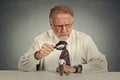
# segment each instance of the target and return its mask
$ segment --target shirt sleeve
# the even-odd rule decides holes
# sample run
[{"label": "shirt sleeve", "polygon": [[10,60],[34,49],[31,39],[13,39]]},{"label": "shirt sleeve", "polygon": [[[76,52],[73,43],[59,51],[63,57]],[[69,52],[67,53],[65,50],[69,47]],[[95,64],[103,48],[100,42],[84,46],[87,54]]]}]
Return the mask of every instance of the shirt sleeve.
[{"label": "shirt sleeve", "polygon": [[91,37],[90,36],[86,43],[85,49],[86,51],[86,55],[85,53],[84,60],[87,62],[84,64],[82,64],[82,72],[89,71],[96,71],[94,72],[98,71],[96,72],[100,71],[101,72],[108,71],[107,68],[107,63],[105,55],[103,54],[99,51]]},{"label": "shirt sleeve", "polygon": [[36,60],[34,57],[34,53],[40,49],[39,43],[37,39],[35,39],[31,47],[30,48],[24,55],[20,57],[18,64],[18,69],[24,71],[35,71],[36,70],[36,66],[39,62],[39,60]]}]

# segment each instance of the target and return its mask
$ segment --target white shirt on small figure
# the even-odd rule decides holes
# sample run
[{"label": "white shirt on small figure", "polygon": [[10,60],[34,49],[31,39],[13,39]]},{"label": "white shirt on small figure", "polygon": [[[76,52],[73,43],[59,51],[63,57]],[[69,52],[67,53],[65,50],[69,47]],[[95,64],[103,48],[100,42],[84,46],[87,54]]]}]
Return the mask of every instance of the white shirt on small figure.
[{"label": "white shirt on small figure", "polygon": [[59,65],[65,65],[66,63],[67,62],[63,59],[59,59]]}]

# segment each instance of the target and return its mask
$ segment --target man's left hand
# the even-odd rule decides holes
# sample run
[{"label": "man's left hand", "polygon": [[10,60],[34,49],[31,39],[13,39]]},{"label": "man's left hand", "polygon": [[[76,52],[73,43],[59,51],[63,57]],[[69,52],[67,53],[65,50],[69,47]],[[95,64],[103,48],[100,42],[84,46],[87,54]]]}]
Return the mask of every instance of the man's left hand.
[{"label": "man's left hand", "polygon": [[[75,72],[75,68],[72,66],[64,65],[64,72],[68,74],[70,73],[74,73]],[[60,72],[59,65],[56,69],[56,72]]]}]

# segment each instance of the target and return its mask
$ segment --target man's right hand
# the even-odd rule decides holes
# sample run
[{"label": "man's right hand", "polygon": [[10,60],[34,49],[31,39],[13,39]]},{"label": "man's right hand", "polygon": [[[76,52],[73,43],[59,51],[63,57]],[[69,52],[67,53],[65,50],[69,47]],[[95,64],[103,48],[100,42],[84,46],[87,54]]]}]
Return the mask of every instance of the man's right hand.
[{"label": "man's right hand", "polygon": [[44,43],[42,47],[39,51],[36,51],[34,56],[36,60],[37,59],[38,60],[42,58],[43,57],[45,57],[49,55],[54,49],[54,45],[48,44],[49,43]]}]

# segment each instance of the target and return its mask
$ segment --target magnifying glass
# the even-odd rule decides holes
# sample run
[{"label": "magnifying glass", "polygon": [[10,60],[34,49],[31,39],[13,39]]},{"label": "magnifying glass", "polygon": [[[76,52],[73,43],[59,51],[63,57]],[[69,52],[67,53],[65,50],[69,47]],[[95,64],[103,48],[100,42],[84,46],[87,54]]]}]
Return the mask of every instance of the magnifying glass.
[{"label": "magnifying glass", "polygon": [[64,41],[59,41],[54,48],[56,48],[58,50],[62,50],[66,47],[67,43]]}]

